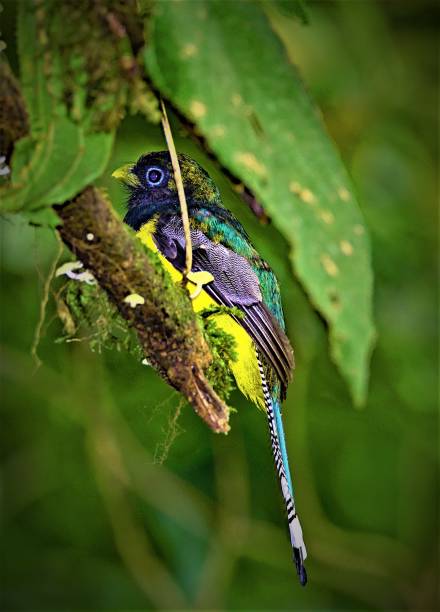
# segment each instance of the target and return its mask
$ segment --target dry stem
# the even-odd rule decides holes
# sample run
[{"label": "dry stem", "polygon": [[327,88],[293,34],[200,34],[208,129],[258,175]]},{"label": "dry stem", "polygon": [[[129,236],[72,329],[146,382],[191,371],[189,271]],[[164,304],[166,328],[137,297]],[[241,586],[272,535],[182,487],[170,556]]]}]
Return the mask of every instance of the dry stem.
[{"label": "dry stem", "polygon": [[162,124],[167,144],[171,159],[181,211],[185,238],[185,268],[183,274],[184,281],[186,281],[187,275],[191,272],[192,266],[192,245],[190,231],[189,217],[188,210],[181,174],[179,162],[166,110],[163,100],[161,98]]}]

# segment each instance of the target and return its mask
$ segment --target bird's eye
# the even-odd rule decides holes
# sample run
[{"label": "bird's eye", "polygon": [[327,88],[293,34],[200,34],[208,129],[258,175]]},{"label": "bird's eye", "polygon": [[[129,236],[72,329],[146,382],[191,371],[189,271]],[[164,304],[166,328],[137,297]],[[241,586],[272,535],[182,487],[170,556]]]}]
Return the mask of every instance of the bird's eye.
[{"label": "bird's eye", "polygon": [[146,177],[147,181],[150,186],[158,186],[162,181],[164,177],[164,173],[160,168],[154,167],[152,167],[147,170]]}]

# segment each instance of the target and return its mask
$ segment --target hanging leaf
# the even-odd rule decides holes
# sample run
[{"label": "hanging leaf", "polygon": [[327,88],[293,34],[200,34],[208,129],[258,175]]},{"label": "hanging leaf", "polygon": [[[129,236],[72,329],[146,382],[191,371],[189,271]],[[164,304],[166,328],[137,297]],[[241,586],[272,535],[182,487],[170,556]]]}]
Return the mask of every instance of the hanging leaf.
[{"label": "hanging leaf", "polygon": [[287,17],[295,18],[299,20],[302,24],[308,24],[309,22],[308,16],[304,4],[303,0],[272,0],[268,3],[272,9],[274,6],[279,12]]},{"label": "hanging leaf", "polygon": [[360,403],[365,400],[368,372],[368,362],[374,335],[372,320],[372,276],[369,241],[349,177],[294,67],[289,63],[282,45],[271,28],[259,4],[252,2],[227,3],[227,11],[222,0],[195,3],[183,1],[157,3],[150,27],[150,40],[145,56],[146,66],[155,84],[194,124],[225,167],[241,180],[253,191],[291,247],[290,257],[295,271],[313,303],[329,324],[331,353],[350,386],[355,402]]},{"label": "hanging leaf", "polygon": [[16,143],[12,159],[10,181],[0,190],[2,211],[24,211],[32,222],[38,219],[54,221],[57,217],[40,213],[48,207],[71,198],[101,175],[107,164],[113,141],[114,131],[125,112],[126,107],[154,115],[154,107],[149,90],[140,77],[125,26],[120,20],[125,18],[134,32],[139,18],[134,0],[124,2],[116,0],[111,7],[87,0],[80,0],[76,3],[60,3],[55,0],[36,0],[32,2],[20,2],[18,13],[18,52],[20,63],[20,82],[30,121],[30,133]]}]

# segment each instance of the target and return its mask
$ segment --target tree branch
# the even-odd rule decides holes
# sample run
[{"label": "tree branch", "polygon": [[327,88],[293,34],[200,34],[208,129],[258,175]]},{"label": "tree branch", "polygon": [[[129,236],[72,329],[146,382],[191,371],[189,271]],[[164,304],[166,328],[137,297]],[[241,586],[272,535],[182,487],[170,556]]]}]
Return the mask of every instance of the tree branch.
[{"label": "tree branch", "polygon": [[[204,371],[211,361],[210,351],[202,335],[190,303],[182,288],[173,284],[153,254],[148,254],[142,245],[129,231],[115,214],[111,206],[97,189],[89,187],[73,200],[54,208],[63,222],[58,229],[63,241],[92,273],[101,287],[116,305],[120,313],[136,331],[140,344],[148,359],[165,379],[188,399],[198,414],[216,432],[227,432],[229,412],[227,407],[213,390],[204,375]],[[133,307],[123,299],[134,292],[144,298],[145,302]]]}]

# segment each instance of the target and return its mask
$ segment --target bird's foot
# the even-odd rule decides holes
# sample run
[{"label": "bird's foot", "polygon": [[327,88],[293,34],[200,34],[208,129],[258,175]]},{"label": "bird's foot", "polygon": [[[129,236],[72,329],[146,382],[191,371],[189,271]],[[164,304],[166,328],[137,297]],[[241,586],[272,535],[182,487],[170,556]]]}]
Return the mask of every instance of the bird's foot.
[{"label": "bird's foot", "polygon": [[204,285],[215,280],[212,274],[206,271],[199,271],[197,272],[189,272],[187,275],[187,279],[196,286],[194,291],[190,294],[190,298],[193,300],[200,295]]}]

